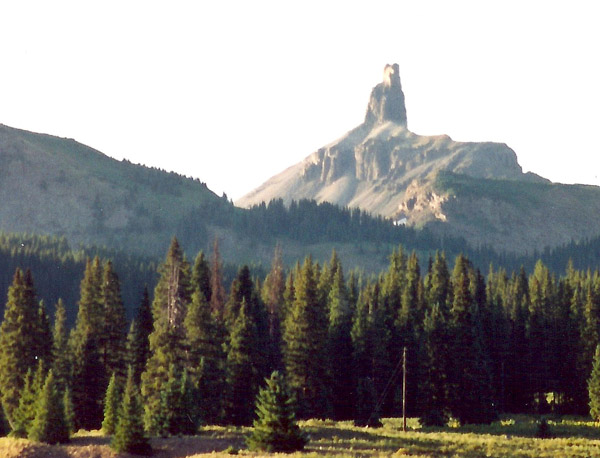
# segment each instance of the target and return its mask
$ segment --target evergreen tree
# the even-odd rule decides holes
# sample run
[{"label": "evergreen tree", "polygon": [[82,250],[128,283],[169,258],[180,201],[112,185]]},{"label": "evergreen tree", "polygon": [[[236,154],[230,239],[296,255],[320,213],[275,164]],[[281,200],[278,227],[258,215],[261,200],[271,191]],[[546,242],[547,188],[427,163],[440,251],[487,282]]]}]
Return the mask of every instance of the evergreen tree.
[{"label": "evergreen tree", "polygon": [[102,268],[99,257],[95,257],[92,261],[87,260],[83,278],[80,285],[80,295],[77,318],[75,327],[71,334],[72,339],[72,346],[81,345],[81,341],[85,340],[85,334],[91,332],[93,338],[98,344],[102,339],[102,335],[104,328],[104,311],[102,293]]},{"label": "evergreen tree", "polygon": [[40,442],[44,442],[52,444],[69,442],[69,432],[65,416],[65,410],[63,402],[63,394],[59,391],[51,370],[50,370],[46,379],[37,404],[35,418],[32,424],[29,434],[29,439]]},{"label": "evergreen tree", "polygon": [[35,375],[30,369],[26,375],[24,386],[21,392],[18,406],[13,413],[11,436],[19,438],[26,438],[31,427],[36,414],[36,408],[40,393],[43,387],[45,375],[41,360],[35,373]]},{"label": "evergreen tree", "polygon": [[479,312],[472,296],[469,271],[470,263],[464,256],[459,255],[456,260],[452,281],[454,290],[452,306],[450,310],[450,322],[451,360],[462,362],[455,365],[450,375],[451,387],[450,397],[452,414],[463,424],[476,423],[489,423],[496,418],[491,391],[491,382],[486,355],[482,340],[479,316]]},{"label": "evergreen tree", "polygon": [[132,322],[127,339],[127,348],[128,360],[134,371],[134,379],[138,384],[141,379],[141,375],[145,369],[147,360],[150,354],[149,337],[153,330],[153,322],[152,313],[147,286],[145,286],[143,292],[141,301],[137,311],[135,319]]},{"label": "evergreen tree", "polygon": [[372,378],[367,377],[358,379],[356,391],[356,405],[354,422],[356,426],[371,427],[382,427],[377,404],[377,396]]},{"label": "evergreen tree", "polygon": [[102,432],[106,435],[110,435],[114,434],[118,417],[118,412],[121,402],[121,394],[117,379],[113,372],[108,385],[104,401],[104,418],[102,424]]},{"label": "evergreen tree", "polygon": [[202,292],[206,300],[210,303],[211,301],[211,275],[210,266],[202,250],[200,251],[195,259],[192,274],[192,285],[193,289]]},{"label": "evergreen tree", "polygon": [[[82,428],[88,430],[97,429],[101,427],[103,415],[103,401],[106,388],[106,375],[104,371],[104,366],[101,361],[97,343],[91,331],[85,332],[77,336],[76,344],[72,350],[73,354],[72,361],[73,366],[71,392],[76,429]],[[71,333],[77,332],[77,327]]]},{"label": "evergreen tree", "polygon": [[211,263],[211,269],[210,276],[211,280],[210,287],[210,299],[209,301],[213,312],[219,320],[223,318],[224,308],[226,298],[226,294],[223,285],[222,261],[220,256],[219,245],[219,240],[215,237],[213,244],[213,251]]},{"label": "evergreen tree", "polygon": [[318,299],[314,264],[309,256],[296,276],[294,287],[295,294],[294,301],[286,318],[284,328],[284,360],[290,388],[298,400],[301,418],[325,417],[330,411],[326,387],[326,358],[325,354],[326,344],[327,314]]},{"label": "evergreen tree", "polygon": [[31,275],[29,271],[24,274],[20,269],[16,269],[13,280],[8,292],[8,300],[5,307],[4,319],[0,327],[0,394],[5,413],[9,422],[12,423],[13,412],[18,407],[20,395],[28,369],[35,371],[40,354],[37,336],[39,329],[38,305]]},{"label": "evergreen tree", "polygon": [[252,408],[254,399],[258,391],[258,371],[252,358],[256,342],[256,326],[248,315],[246,300],[242,299],[241,307],[232,328],[228,348],[226,364],[226,373],[227,393],[225,405],[225,420],[229,423],[236,425],[251,425],[253,414]]},{"label": "evergreen tree", "polygon": [[328,334],[328,364],[330,375],[333,413],[335,419],[350,419],[353,415],[353,404],[347,401],[352,398],[356,383],[352,363],[352,355],[353,351],[351,333],[353,312],[349,305],[341,264],[337,264],[334,275],[333,282],[328,298],[329,321]]},{"label": "evergreen tree", "polygon": [[247,440],[250,450],[263,450],[269,452],[283,452],[290,453],[298,450],[302,450],[308,441],[295,422],[295,414],[293,406],[293,402],[283,377],[279,372],[275,371],[267,381],[267,386],[259,391],[256,402],[256,411],[258,418],[254,421],[252,434]]},{"label": "evergreen tree", "polygon": [[37,361],[43,361],[47,368],[51,367],[53,360],[52,346],[53,340],[53,334],[51,330],[49,318],[47,314],[45,305],[43,300],[40,300],[38,306],[37,324],[35,333]]},{"label": "evergreen tree", "polygon": [[111,447],[118,453],[125,452],[142,455],[151,455],[151,448],[148,439],[145,435],[142,418],[143,414],[143,409],[138,389],[134,381],[133,372],[130,367],[128,374],[122,402],[115,433],[111,442]]},{"label": "evergreen tree", "polygon": [[63,400],[65,416],[65,421],[70,435],[75,432],[75,418],[74,407],[72,401],[71,392],[69,387],[67,386],[64,390]]},{"label": "evergreen tree", "polygon": [[224,373],[225,355],[223,351],[223,343],[225,331],[212,313],[210,306],[201,291],[196,290],[192,297],[192,301],[184,322],[188,352],[188,365],[191,382],[198,390],[198,406],[204,420],[210,424],[218,423],[222,412],[224,387]]},{"label": "evergreen tree", "polygon": [[161,394],[160,405],[160,410],[157,416],[156,422],[158,426],[155,432],[160,436],[164,437],[171,436],[175,436],[183,434],[187,435],[196,434],[199,421],[199,413],[195,402],[196,394],[189,380],[188,375],[186,370],[180,373],[174,365],[171,365],[168,374],[168,379]]},{"label": "evergreen tree", "polygon": [[447,324],[441,307],[437,302],[426,315],[424,322],[424,344],[423,361],[424,365],[422,387],[420,393],[421,416],[420,421],[422,425],[431,426],[442,426],[447,423],[449,410],[448,389],[448,364],[449,356]]},{"label": "evergreen tree", "polygon": [[144,419],[147,430],[154,435],[160,428],[161,393],[168,382],[168,375],[169,367],[173,364],[178,371],[186,365],[186,339],[184,323],[186,313],[191,298],[189,265],[185,259],[177,239],[173,238],[164,263],[160,269],[161,275],[156,287],[152,306],[153,324],[153,330],[149,337],[150,355],[146,365],[146,369],[141,378],[142,382],[141,389],[144,400],[145,414]]},{"label": "evergreen tree", "polygon": [[588,380],[588,390],[590,414],[594,421],[599,422],[600,420],[600,345],[598,345],[595,352],[591,374]]},{"label": "evergreen tree", "polygon": [[262,299],[266,307],[268,318],[269,352],[268,350],[269,367],[277,369],[283,369],[283,364],[281,351],[282,341],[282,333],[281,324],[286,313],[285,306],[285,284],[286,280],[282,258],[282,251],[281,246],[277,243],[270,272],[265,279],[262,290]]},{"label": "evergreen tree", "polygon": [[52,341],[52,368],[54,377],[58,386],[62,390],[70,384],[70,376],[71,370],[70,355],[68,337],[66,309],[62,299],[59,299],[56,305],[54,320],[53,336]]},{"label": "evergreen tree", "polygon": [[99,347],[101,356],[101,360],[104,365],[104,370],[106,374],[110,374],[114,373],[121,377],[125,377],[126,324],[125,311],[124,305],[121,296],[121,290],[119,278],[115,272],[111,261],[106,261],[102,276],[102,290],[101,288],[103,307],[103,330],[99,337]]}]

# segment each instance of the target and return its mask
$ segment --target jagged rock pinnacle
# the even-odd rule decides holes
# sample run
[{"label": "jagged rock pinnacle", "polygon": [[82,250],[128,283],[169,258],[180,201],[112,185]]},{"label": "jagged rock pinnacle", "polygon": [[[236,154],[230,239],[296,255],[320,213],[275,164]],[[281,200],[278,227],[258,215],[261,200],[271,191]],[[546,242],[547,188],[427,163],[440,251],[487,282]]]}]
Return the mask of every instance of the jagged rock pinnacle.
[{"label": "jagged rock pinnacle", "polygon": [[406,127],[407,123],[405,100],[401,85],[398,64],[388,65],[384,68],[383,82],[374,87],[371,94],[365,118],[365,124],[372,125],[391,121],[395,123]]}]

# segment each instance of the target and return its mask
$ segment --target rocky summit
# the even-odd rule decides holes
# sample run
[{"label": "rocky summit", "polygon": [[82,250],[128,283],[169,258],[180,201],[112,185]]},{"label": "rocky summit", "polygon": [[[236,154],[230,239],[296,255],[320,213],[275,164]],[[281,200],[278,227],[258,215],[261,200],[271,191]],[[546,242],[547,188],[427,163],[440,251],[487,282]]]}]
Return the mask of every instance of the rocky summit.
[{"label": "rocky summit", "polygon": [[[550,181],[531,173],[523,173],[514,151],[505,144],[490,142],[456,142],[446,135],[422,136],[408,130],[405,101],[398,64],[384,66],[383,81],[372,89],[368,103],[364,122],[337,140],[319,149],[297,164],[276,175],[237,201],[236,205],[246,207],[276,199],[283,199],[284,203],[305,198],[331,202],[342,206],[355,207],[393,219],[398,223],[419,227],[428,226],[437,232],[457,236],[465,236],[474,245],[491,245],[500,250],[517,251],[538,249],[600,234],[600,219],[589,216],[589,207],[581,214],[576,211],[577,228],[571,222],[562,222],[561,214],[572,213],[582,205],[581,194],[592,208],[600,211],[600,188],[557,185],[550,193],[538,191],[550,185]],[[547,212],[537,204],[532,207],[541,214],[532,219],[532,215],[523,213],[524,203],[536,196],[538,200],[542,194],[551,200],[553,192],[560,194],[559,202],[547,202]],[[510,192],[518,182],[529,185],[536,192],[520,193]],[[490,197],[484,191],[491,186],[507,190]],[[549,230],[536,219],[551,218],[555,227]],[[482,188],[467,197],[460,194],[475,188]],[[477,214],[477,220],[469,218],[469,214]]]}]

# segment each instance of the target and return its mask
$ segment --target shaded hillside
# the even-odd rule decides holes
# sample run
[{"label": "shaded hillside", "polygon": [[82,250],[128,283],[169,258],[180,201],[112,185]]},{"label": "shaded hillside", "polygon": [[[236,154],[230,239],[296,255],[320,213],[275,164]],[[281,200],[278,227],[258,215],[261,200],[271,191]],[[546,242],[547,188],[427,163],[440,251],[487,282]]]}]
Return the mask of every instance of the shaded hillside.
[{"label": "shaded hillside", "polygon": [[[364,122],[334,142],[321,148],[299,163],[278,174],[237,201],[237,205],[248,207],[280,197],[286,204],[302,198],[359,208],[416,227],[431,226],[437,234],[463,237],[474,246],[486,244],[499,251],[530,252],[599,234],[600,188],[552,184],[548,180],[531,173],[523,173],[514,151],[505,144],[486,142],[458,142],[445,135],[435,136],[420,136],[408,130],[404,98],[397,65],[387,65],[384,72],[384,81],[373,88]],[[440,175],[477,184],[453,190],[446,179],[438,179]]]},{"label": "shaded hillside", "polygon": [[[224,197],[218,197],[199,181],[163,171],[112,159],[98,151],[72,140],[0,126],[0,231],[64,237],[73,248],[81,244],[159,259],[175,234],[192,257],[200,250],[209,251],[215,237],[220,239],[222,255],[225,261],[234,264],[255,262],[269,265],[275,244],[282,243],[287,261],[293,262],[311,252],[319,260],[327,260],[334,246],[350,264],[354,264],[375,272],[385,266],[390,248],[401,243],[411,249],[434,250],[439,247],[438,236],[393,225],[391,221],[360,211],[353,211],[328,204],[300,201],[288,209],[277,201],[248,210],[235,207]],[[456,240],[457,247],[463,248],[464,242]],[[454,243],[448,238],[446,245]]]},{"label": "shaded hillside", "polygon": [[[211,192],[204,183],[175,174],[115,160],[73,140],[33,133],[0,125],[0,230],[10,232],[31,232],[64,236],[71,242],[110,246],[159,256],[163,246],[167,244],[186,213],[201,206],[211,206],[216,208],[231,207],[230,203]],[[206,226],[195,227],[199,234],[206,233]]]}]

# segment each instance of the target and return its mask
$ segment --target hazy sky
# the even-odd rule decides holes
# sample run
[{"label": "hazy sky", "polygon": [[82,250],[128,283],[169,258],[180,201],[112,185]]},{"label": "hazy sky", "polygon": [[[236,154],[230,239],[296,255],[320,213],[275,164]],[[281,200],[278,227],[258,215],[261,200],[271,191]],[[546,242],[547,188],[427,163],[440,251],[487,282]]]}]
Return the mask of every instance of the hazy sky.
[{"label": "hazy sky", "polygon": [[0,124],[73,138],[113,157],[171,170],[203,180],[214,192],[237,198],[362,122],[371,88],[381,81],[384,64],[398,62],[406,100],[409,129],[419,134],[448,134],[455,140],[504,142],[514,149],[523,168],[560,182],[600,184],[600,149],[596,137],[600,124],[599,6],[597,1],[362,1],[139,1],[0,1]]}]

